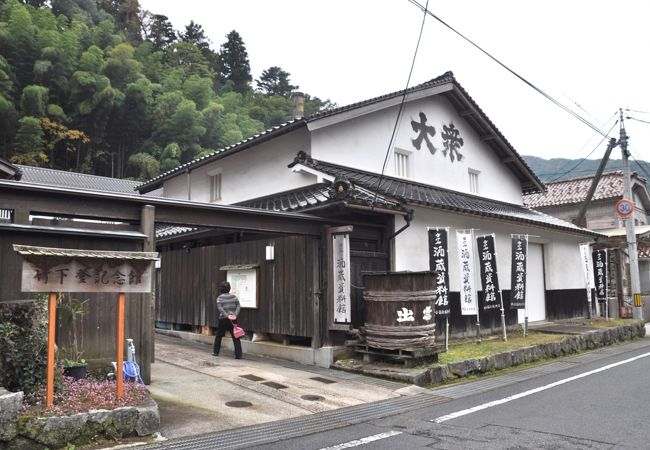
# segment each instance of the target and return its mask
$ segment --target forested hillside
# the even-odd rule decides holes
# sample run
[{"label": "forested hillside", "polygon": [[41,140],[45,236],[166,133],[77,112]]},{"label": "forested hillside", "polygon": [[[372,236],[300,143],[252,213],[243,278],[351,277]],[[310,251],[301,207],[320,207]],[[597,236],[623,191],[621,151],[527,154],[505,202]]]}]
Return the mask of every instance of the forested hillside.
[{"label": "forested hillside", "polygon": [[[596,159],[592,160],[588,159],[586,160],[559,158],[545,159],[534,156],[523,156],[524,159],[543,182],[549,182],[594,175],[601,161]],[[629,160],[630,170],[642,177],[650,180],[650,165],[644,161]],[[605,172],[610,171],[622,170],[623,164],[621,159],[613,159],[609,158]]]},{"label": "forested hillside", "polygon": [[[147,179],[197,157],[233,143],[290,119],[292,115],[290,93],[296,89],[288,72],[279,67],[268,67],[254,83],[244,41],[236,31],[229,32],[217,50],[206,37],[201,25],[193,21],[176,31],[166,16],[143,10],[136,0],[0,0],[0,155],[13,163],[40,166],[107,176]],[[331,106],[330,102],[305,94],[305,116]]]}]

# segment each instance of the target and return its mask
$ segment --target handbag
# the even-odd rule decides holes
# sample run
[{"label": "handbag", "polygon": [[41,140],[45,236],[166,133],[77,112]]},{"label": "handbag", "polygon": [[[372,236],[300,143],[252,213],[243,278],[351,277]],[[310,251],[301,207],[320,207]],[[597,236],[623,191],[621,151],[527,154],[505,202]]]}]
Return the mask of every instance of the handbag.
[{"label": "handbag", "polygon": [[240,338],[245,335],[245,330],[238,325],[234,323],[233,324],[233,329],[232,334],[234,338]]}]

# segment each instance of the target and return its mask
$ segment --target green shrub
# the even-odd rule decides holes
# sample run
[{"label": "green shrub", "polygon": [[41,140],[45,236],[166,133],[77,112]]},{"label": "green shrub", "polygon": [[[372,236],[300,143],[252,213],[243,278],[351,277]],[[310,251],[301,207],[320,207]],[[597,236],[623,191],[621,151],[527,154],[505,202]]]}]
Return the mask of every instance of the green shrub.
[{"label": "green shrub", "polygon": [[0,303],[0,385],[11,391],[17,391],[21,390],[28,394],[36,391],[39,385],[45,383],[47,359],[47,303],[45,299]]}]

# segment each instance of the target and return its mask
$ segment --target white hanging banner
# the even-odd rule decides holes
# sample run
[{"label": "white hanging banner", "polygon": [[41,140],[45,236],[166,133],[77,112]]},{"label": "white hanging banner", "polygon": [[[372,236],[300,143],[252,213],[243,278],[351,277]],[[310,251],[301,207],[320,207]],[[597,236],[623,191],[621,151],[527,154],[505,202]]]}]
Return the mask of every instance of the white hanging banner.
[{"label": "white hanging banner", "polygon": [[580,250],[583,269],[585,280],[585,286],[587,286],[589,290],[595,289],[595,285],[594,276],[592,269],[591,254],[591,249],[590,244],[584,243],[579,245]]},{"label": "white hanging banner", "polygon": [[350,259],[349,234],[333,234],[333,271],[334,281],[333,285],[334,289],[334,316],[333,318],[335,323],[351,323],[351,317],[350,278]]},{"label": "white hanging banner", "polygon": [[460,283],[460,293],[461,315],[476,315],[478,310],[475,281],[474,250],[474,246],[471,232],[460,231],[456,231],[457,242],[459,263]]}]

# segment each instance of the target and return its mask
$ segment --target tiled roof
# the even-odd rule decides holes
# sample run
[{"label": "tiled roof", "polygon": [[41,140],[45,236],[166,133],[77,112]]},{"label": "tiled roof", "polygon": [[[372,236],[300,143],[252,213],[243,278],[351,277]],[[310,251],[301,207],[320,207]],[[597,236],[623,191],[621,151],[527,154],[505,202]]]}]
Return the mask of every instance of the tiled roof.
[{"label": "tiled roof", "polygon": [[155,234],[157,239],[165,238],[175,236],[192,232],[199,229],[196,227],[192,227],[180,226],[172,224],[165,224],[155,223]]},{"label": "tiled roof", "polygon": [[[464,97],[478,113],[504,144],[507,149],[508,157],[514,157],[512,163],[516,168],[512,167],[522,181],[525,191],[537,191],[543,188],[543,184],[524,160],[516,151],[466,91],[456,80],[452,72],[448,71],[442,75],[423,83],[404,90],[392,92],[384,95],[348,105],[319,112],[306,118],[298,118],[272,128],[261,133],[247,138],[239,142],[165,172],[138,186],[140,192],[146,192],[156,187],[163,181],[174,176],[181,171],[190,169],[237,152],[305,126],[309,123],[325,118],[419,91],[447,84],[451,84],[461,92]],[[459,103],[458,99],[453,100],[455,106]],[[464,102],[463,109],[467,108]]]},{"label": "tiled roof", "polygon": [[[547,192],[530,194],[524,196],[524,203],[528,206],[535,208],[550,206],[556,206],[581,203],[585,199],[594,176],[584,177],[549,183],[546,184],[547,188]],[[624,180],[622,171],[614,171],[602,175],[594,193],[592,200],[599,200],[623,197],[624,193]]]},{"label": "tiled roof", "polygon": [[158,260],[160,255],[156,252],[142,252],[120,251],[87,250],[75,249],[69,249],[22,245],[14,244],[12,249],[23,256],[56,256],[103,259],[104,258],[109,258],[131,260]]},{"label": "tiled roof", "polygon": [[[300,210],[308,212],[308,208],[333,202],[337,200],[344,200],[353,204],[370,205],[375,197],[373,193],[360,186],[352,186],[348,194],[344,197],[338,197],[331,183],[318,183],[301,188],[237,203],[236,205],[275,211],[296,211]],[[377,195],[376,202],[377,207],[398,210],[403,209],[399,202]]]},{"label": "tiled roof", "polygon": [[52,186],[65,187],[75,190],[96,191],[136,195],[140,195],[134,188],[141,183],[136,181],[113,178],[45,168],[21,165],[17,165],[23,175],[19,182]]},{"label": "tiled roof", "polygon": [[421,205],[473,215],[483,216],[516,221],[591,235],[599,234],[524,206],[492,200],[424,184],[387,176],[381,177],[377,174],[321,161],[314,160],[300,153],[293,164],[301,164],[336,178],[349,180],[352,184],[393,199],[398,202]]}]

